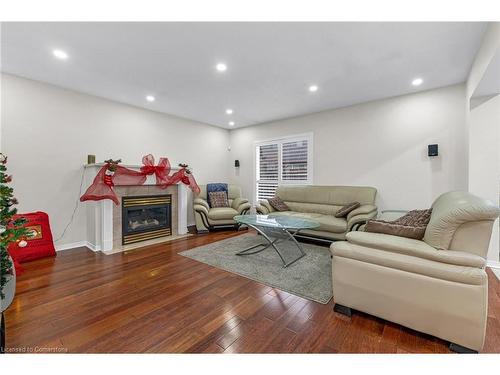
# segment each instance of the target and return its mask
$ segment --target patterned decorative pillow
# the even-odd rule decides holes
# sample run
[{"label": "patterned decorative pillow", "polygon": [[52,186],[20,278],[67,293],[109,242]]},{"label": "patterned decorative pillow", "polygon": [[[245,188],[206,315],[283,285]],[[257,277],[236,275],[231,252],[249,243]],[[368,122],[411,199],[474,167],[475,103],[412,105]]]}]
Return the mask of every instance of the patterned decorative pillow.
[{"label": "patterned decorative pillow", "polygon": [[367,222],[364,229],[365,232],[379,233],[397,236],[420,240],[424,237],[425,231],[425,227],[416,227],[397,224],[393,222],[389,222],[381,220],[374,220],[372,219]]},{"label": "patterned decorative pillow", "polygon": [[349,213],[350,212],[357,208],[361,206],[360,202],[352,202],[340,208],[334,216],[338,218],[346,217]]},{"label": "patterned decorative pillow", "polygon": [[290,209],[282,199],[277,196],[268,199],[269,204],[276,210],[281,212],[282,211],[289,211]]},{"label": "patterned decorative pillow", "polygon": [[229,207],[228,194],[224,191],[218,191],[216,192],[209,192],[209,199],[210,205],[212,208],[225,207]]},{"label": "patterned decorative pillow", "polygon": [[424,237],[426,228],[430,220],[432,209],[426,210],[414,210],[407,213],[407,214],[396,220],[389,222],[381,220],[369,220],[365,226],[364,230],[367,232],[380,233],[415,239],[420,240]]},{"label": "patterned decorative pillow", "polygon": [[432,207],[431,209],[419,210],[413,210],[409,212],[403,216],[393,221],[393,223],[403,225],[417,227],[426,227],[429,223],[432,211]]}]

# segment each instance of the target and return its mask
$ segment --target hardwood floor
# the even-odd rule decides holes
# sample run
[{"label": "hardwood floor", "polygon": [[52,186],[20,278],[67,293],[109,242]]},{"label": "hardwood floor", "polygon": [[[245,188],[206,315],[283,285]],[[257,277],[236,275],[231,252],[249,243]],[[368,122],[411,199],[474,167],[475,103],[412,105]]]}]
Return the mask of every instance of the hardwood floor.
[{"label": "hardwood floor", "polygon": [[[63,251],[55,258],[44,259],[24,264],[26,272],[18,278],[17,295],[13,305],[5,312],[7,332],[7,351],[30,350],[45,352],[57,351],[100,353],[122,352],[257,353],[449,353],[446,342],[358,312],[350,318],[332,312],[333,301],[324,306],[176,254],[191,248],[241,234],[236,232],[218,232],[205,235],[191,237],[122,254],[108,255],[93,252],[85,248]],[[487,336],[483,352],[500,352],[500,282],[489,269],[489,304]]]}]

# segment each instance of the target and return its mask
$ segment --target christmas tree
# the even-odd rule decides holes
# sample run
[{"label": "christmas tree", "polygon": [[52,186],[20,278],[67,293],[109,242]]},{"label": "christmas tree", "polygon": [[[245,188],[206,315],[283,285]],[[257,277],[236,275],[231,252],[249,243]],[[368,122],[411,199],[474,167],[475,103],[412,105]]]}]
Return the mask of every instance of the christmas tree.
[{"label": "christmas tree", "polygon": [[17,211],[13,206],[17,204],[17,200],[13,195],[13,189],[6,184],[12,182],[12,177],[6,174],[7,169],[6,165],[7,161],[7,157],[0,153],[0,263],[0,298],[4,299],[3,289],[8,280],[8,275],[12,274],[13,265],[7,250],[10,243],[15,242],[27,236],[26,230],[23,226],[25,220],[21,218],[13,219]]}]

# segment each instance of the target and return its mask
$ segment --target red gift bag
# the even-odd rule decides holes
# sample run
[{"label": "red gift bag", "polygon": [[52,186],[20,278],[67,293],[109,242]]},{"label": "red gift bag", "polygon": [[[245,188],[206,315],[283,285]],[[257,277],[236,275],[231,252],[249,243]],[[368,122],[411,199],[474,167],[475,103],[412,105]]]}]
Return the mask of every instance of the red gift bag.
[{"label": "red gift bag", "polygon": [[15,263],[21,263],[37,259],[56,255],[53,239],[50,227],[48,215],[44,212],[37,212],[15,215],[14,219],[23,217],[27,220],[24,226],[31,235],[25,239],[28,244],[24,247],[19,247],[18,242],[12,243],[9,246],[8,250]]}]

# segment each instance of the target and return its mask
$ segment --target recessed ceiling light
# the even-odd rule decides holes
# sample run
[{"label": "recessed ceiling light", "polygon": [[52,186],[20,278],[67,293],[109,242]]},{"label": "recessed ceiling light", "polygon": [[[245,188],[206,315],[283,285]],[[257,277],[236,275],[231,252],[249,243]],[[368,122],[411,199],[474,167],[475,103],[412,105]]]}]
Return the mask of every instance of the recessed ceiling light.
[{"label": "recessed ceiling light", "polygon": [[155,97],[151,95],[147,95],[149,96],[146,96],[146,100],[149,102],[153,102],[155,101]]},{"label": "recessed ceiling light", "polygon": [[227,70],[227,65],[223,63],[218,63],[216,66],[216,68],[218,71],[223,72]]},{"label": "recessed ceiling light", "polygon": [[53,49],[53,54],[56,58],[64,60],[68,58],[68,54],[62,50],[56,49],[54,51]]},{"label": "recessed ceiling light", "polygon": [[235,124],[235,122],[234,121],[230,121],[228,124],[230,125],[228,126],[234,126]]},{"label": "recessed ceiling light", "polygon": [[226,111],[226,114],[230,115],[234,112],[233,111],[232,109],[226,109],[225,113]]},{"label": "recessed ceiling light", "polygon": [[316,92],[318,90],[318,86],[316,85],[313,85],[309,86],[309,91],[312,92]]},{"label": "recessed ceiling light", "polygon": [[422,84],[423,83],[423,79],[421,78],[416,78],[412,81],[412,85],[414,86],[418,86]]}]

